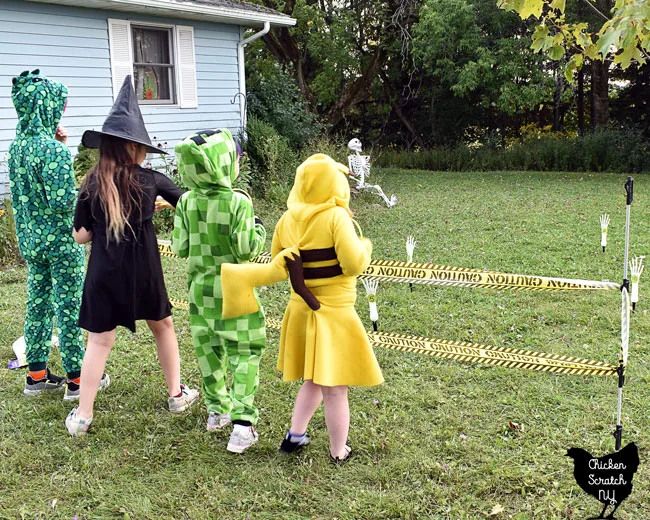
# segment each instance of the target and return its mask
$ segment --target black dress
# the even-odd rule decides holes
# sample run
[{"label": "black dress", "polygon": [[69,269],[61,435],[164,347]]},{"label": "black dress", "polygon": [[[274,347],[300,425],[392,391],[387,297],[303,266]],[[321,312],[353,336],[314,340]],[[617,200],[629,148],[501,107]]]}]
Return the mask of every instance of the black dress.
[{"label": "black dress", "polygon": [[171,308],[166,291],[154,227],[152,221],[156,196],[160,195],[174,207],[183,191],[161,173],[138,166],[139,181],[142,187],[142,207],[132,212],[122,238],[118,243],[113,240],[107,244],[106,218],[98,200],[94,202],[91,195],[96,188],[91,183],[87,192],[80,195],[75,212],[74,227],[78,230],[82,227],[93,232],[92,247],[85,280],[79,322],[81,328],[97,333],[113,330],[120,324],[135,333],[135,321],[141,319],[158,321],[171,315]]}]

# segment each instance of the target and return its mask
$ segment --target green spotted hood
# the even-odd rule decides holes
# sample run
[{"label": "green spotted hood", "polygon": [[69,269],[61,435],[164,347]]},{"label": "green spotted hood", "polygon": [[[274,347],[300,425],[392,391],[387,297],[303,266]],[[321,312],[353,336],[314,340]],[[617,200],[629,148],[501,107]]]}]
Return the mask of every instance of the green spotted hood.
[{"label": "green spotted hood", "polygon": [[64,85],[41,75],[38,69],[31,72],[25,71],[12,79],[12,100],[19,120],[16,131],[18,136],[38,135],[53,138],[63,113],[68,95],[68,90]]},{"label": "green spotted hood", "polygon": [[224,189],[231,190],[237,175],[237,157],[236,146],[231,132],[227,129],[201,131],[187,137],[175,146],[175,151],[179,170],[183,182],[187,187],[201,191],[217,189]]}]

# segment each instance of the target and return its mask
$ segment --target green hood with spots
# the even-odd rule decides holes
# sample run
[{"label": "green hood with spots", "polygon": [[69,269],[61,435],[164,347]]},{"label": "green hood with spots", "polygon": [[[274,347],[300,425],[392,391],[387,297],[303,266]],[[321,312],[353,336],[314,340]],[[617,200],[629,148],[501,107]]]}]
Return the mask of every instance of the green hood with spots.
[{"label": "green hood with spots", "polygon": [[189,136],[179,143],[174,148],[180,173],[184,184],[190,188],[202,190],[224,189],[231,190],[237,175],[237,157],[236,146],[231,132],[227,129],[219,130],[205,130]]},{"label": "green hood with spots", "polygon": [[58,125],[63,113],[68,95],[68,91],[65,86],[42,75],[38,69],[31,72],[25,71],[18,77],[13,78],[12,93],[12,100],[18,116],[17,136],[24,135],[44,135],[50,137],[54,137]]},{"label": "green hood with spots", "polygon": [[71,231],[77,191],[75,184],[71,155],[66,145],[55,139],[55,133],[63,112],[67,95],[66,87],[41,75],[37,70],[30,72],[26,71],[12,80],[12,98],[16,109],[18,120],[15,137],[8,150],[8,165],[11,194],[16,224],[16,232],[21,254],[25,259],[40,259],[57,255],[62,258],[79,247],[74,242]]}]

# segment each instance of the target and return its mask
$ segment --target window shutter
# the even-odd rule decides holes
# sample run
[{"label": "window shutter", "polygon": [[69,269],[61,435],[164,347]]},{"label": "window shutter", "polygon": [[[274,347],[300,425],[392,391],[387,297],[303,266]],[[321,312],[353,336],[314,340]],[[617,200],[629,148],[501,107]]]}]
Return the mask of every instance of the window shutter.
[{"label": "window shutter", "polygon": [[132,44],[130,24],[127,20],[108,19],[109,39],[113,92],[113,98],[115,99],[119,92],[125,77],[130,74],[133,77],[133,69]]},{"label": "window shutter", "polygon": [[198,101],[194,40],[194,28],[190,26],[176,26],[177,57],[178,69],[179,103],[181,108],[198,108]]}]

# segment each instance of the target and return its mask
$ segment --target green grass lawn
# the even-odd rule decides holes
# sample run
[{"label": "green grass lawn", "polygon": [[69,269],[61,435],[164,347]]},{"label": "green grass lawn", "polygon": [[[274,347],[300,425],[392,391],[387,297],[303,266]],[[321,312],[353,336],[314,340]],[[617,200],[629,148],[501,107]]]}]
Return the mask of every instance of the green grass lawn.
[{"label": "green grass lawn", "polygon": [[[275,367],[279,334],[270,330],[261,372],[259,444],[241,457],[225,452],[229,431],[211,435],[205,431],[206,412],[202,403],[185,415],[171,416],[167,413],[164,385],[151,334],[143,323],[136,334],[121,329],[108,366],[113,385],[97,399],[92,432],[84,438],[70,439],[62,422],[71,407],[58,396],[27,398],[22,395],[25,371],[0,370],[0,518],[81,518],[358,519],[581,519],[598,514],[602,505],[577,487],[571,460],[564,456],[568,447],[582,447],[598,456],[614,451],[617,378],[557,375],[470,364],[381,349],[376,352],[387,382],[378,388],[352,388],[350,442],[358,456],[341,468],[328,464],[328,440],[321,408],[309,428],[313,443],[298,457],[282,457],[277,448],[287,428],[298,384],[284,384]],[[413,261],[514,273],[621,282],[623,275],[625,208],[624,176],[580,173],[451,173],[377,170],[369,180],[379,180],[387,194],[396,193],[399,204],[390,210],[368,193],[354,199],[351,206],[366,236],[373,240],[375,259],[406,260],[405,239],[410,233],[418,240]],[[406,284],[382,284],[378,291],[380,330],[555,353],[616,363],[620,340],[620,293],[530,292],[415,286],[412,293]],[[641,461],[633,493],[616,514],[622,520],[650,518],[648,382],[650,285],[647,272],[641,279],[641,299],[632,317],[629,364],[623,402],[624,445],[633,440],[639,446]],[[25,298],[25,271],[19,269],[0,273],[0,362],[12,360],[11,343],[22,334]],[[650,253],[647,180],[638,176],[632,213],[630,258]],[[194,387],[200,383],[185,311],[175,311],[174,317],[181,348],[183,378]],[[186,300],[184,260],[164,258],[169,296]],[[288,297],[288,282],[261,291],[268,317],[280,317]],[[284,208],[257,200],[256,210],[271,231]],[[608,250],[601,252],[599,215],[611,214]],[[363,286],[359,283],[358,312],[371,329]],[[60,361],[55,350],[52,365],[60,371]]]}]

